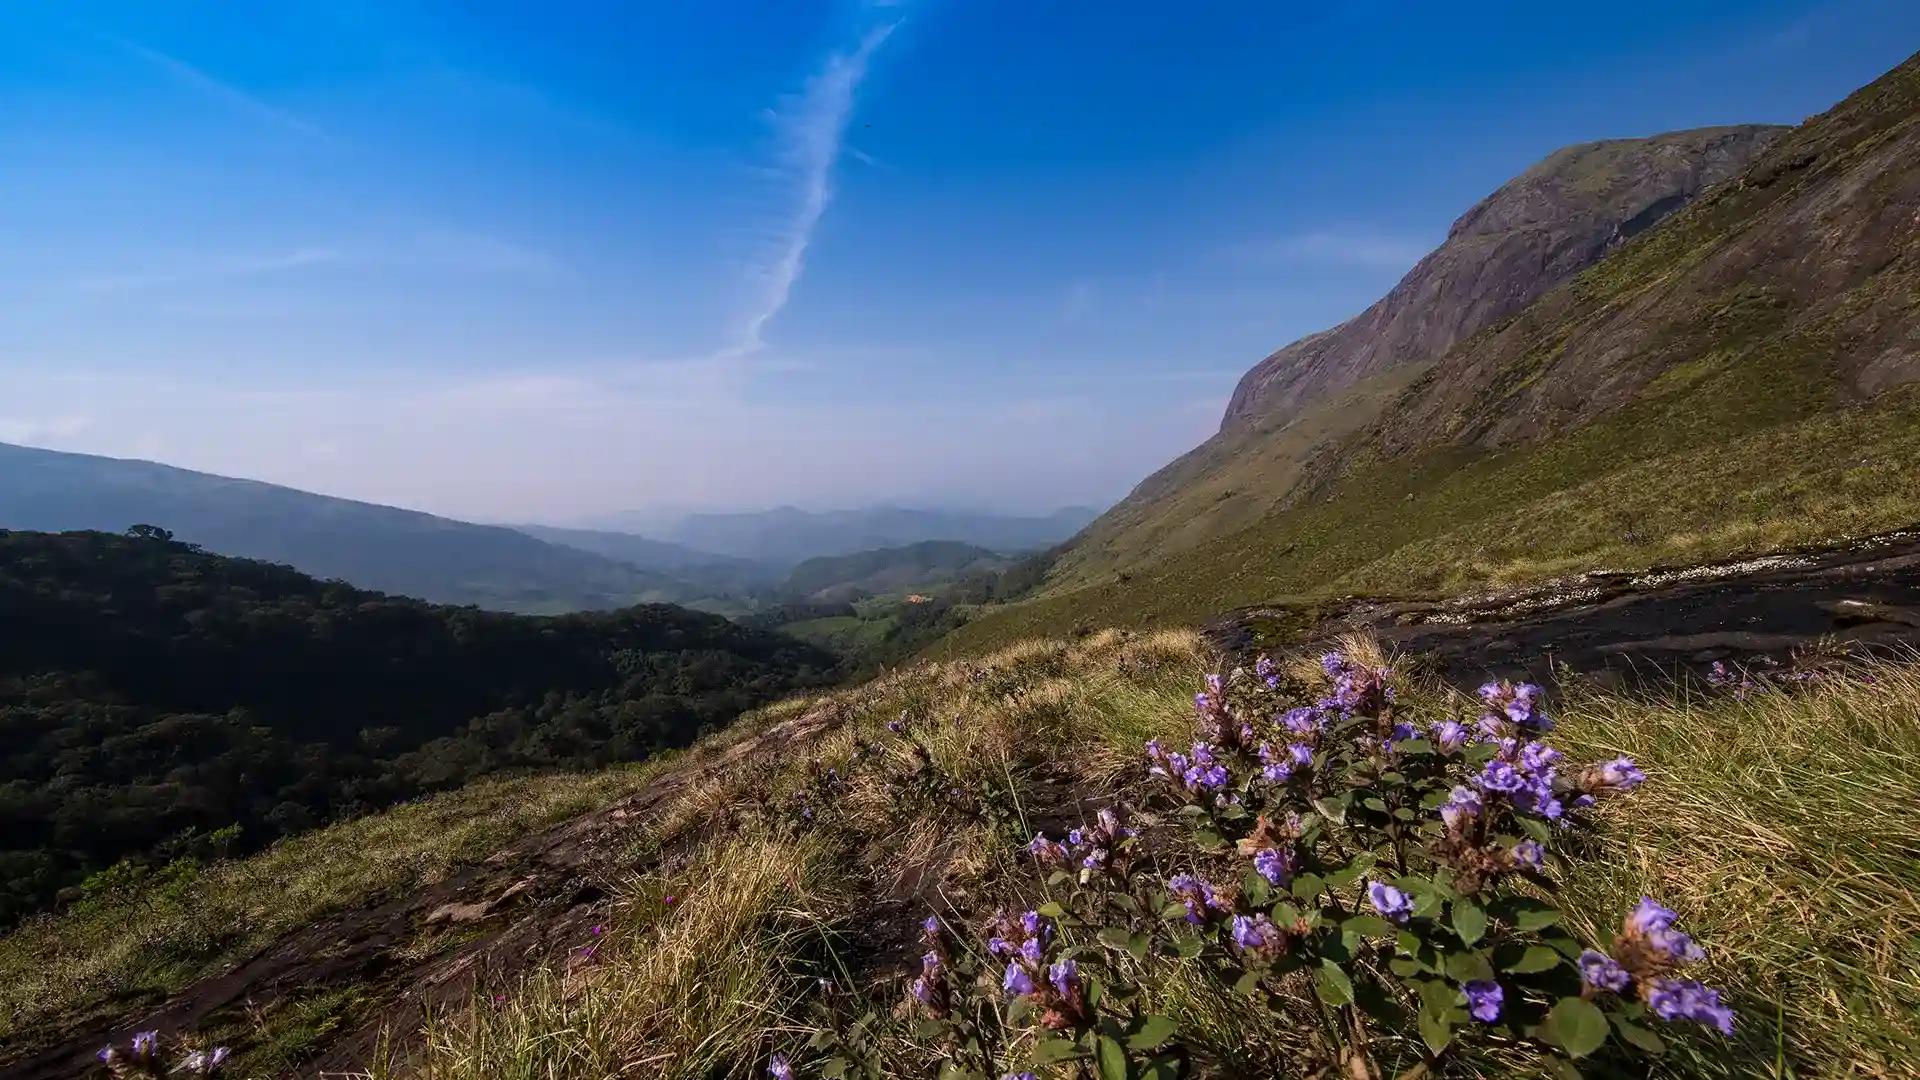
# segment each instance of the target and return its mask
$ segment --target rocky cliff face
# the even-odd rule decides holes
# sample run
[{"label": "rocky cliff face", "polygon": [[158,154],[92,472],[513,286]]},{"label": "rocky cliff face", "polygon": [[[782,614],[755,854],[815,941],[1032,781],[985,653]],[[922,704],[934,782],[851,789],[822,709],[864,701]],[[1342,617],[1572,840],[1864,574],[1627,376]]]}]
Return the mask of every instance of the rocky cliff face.
[{"label": "rocky cliff face", "polygon": [[1443,244],[1419,262],[1392,291],[1352,321],[1292,343],[1259,363],[1239,382],[1222,423],[1223,433],[1279,425],[1300,414],[1301,410],[1363,380],[1442,355],[1456,343],[1513,314],[1751,162],[1785,128],[1759,125],[1697,129],[1647,138],[1596,142],[1561,149],[1508,183],[1457,219]]}]

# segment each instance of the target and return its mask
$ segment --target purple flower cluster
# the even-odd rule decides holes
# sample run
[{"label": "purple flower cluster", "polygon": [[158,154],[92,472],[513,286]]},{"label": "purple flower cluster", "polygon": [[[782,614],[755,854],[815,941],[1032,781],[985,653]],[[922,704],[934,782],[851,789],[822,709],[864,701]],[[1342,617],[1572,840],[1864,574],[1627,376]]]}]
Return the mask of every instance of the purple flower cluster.
[{"label": "purple flower cluster", "polygon": [[1044,865],[1052,865],[1056,862],[1074,861],[1084,870],[1091,872],[1123,871],[1125,861],[1123,843],[1138,836],[1138,830],[1125,824],[1122,817],[1124,807],[1102,808],[1097,812],[1094,824],[1070,830],[1064,845],[1045,840],[1044,834],[1038,835],[1028,844],[1028,852]]},{"label": "purple flower cluster", "polygon": [[1084,989],[1076,961],[1068,958],[1048,964],[1047,955],[1054,938],[1052,922],[1037,912],[1029,911],[1016,920],[1001,912],[996,914],[988,947],[989,954],[1008,960],[1002,979],[1002,989],[1008,996],[1033,998],[1042,1010],[1041,1023],[1054,1030],[1063,1030],[1083,1023],[1089,1014]]},{"label": "purple flower cluster", "polygon": [[1185,920],[1192,925],[1201,925],[1207,922],[1212,915],[1231,911],[1231,905],[1224,901],[1209,883],[1193,875],[1184,873],[1173,876],[1168,882],[1168,892],[1173,901],[1184,905],[1186,911]]},{"label": "purple flower cluster", "polygon": [[1504,679],[1482,685],[1478,692],[1485,709],[1479,723],[1481,733],[1494,738],[1506,736],[1514,728],[1533,733],[1542,733],[1551,730],[1553,726],[1551,719],[1540,707],[1541,687],[1531,683],[1514,684]]},{"label": "purple flower cluster", "polygon": [[1332,692],[1318,703],[1319,708],[1348,715],[1375,713],[1394,700],[1394,691],[1389,682],[1390,670],[1366,667],[1337,652],[1329,652],[1321,657],[1322,670],[1333,683]]},{"label": "purple flower cluster", "polygon": [[1293,742],[1286,745],[1283,750],[1277,750],[1269,743],[1259,744],[1258,755],[1263,764],[1262,775],[1268,782],[1278,784],[1287,782],[1298,770],[1310,767],[1315,752],[1313,746],[1302,742]]},{"label": "purple flower cluster", "polygon": [[1555,822],[1563,816],[1565,808],[1557,793],[1557,767],[1563,755],[1545,743],[1507,738],[1499,739],[1499,750],[1496,756],[1487,762],[1474,782],[1484,792],[1505,797],[1518,810]]},{"label": "purple flower cluster", "polygon": [[768,1074],[775,1080],[793,1080],[794,1073],[788,1058],[784,1053],[774,1053],[769,1061]]},{"label": "purple flower cluster", "polygon": [[1732,1009],[1722,1004],[1718,992],[1695,981],[1672,978],[1670,973],[1679,966],[1702,959],[1705,954],[1690,936],[1674,928],[1678,914],[1645,896],[1624,920],[1610,955],[1590,949],[1583,952],[1577,963],[1583,980],[1593,991],[1621,994],[1637,984],[1641,997],[1655,1014],[1668,1021],[1692,1021],[1731,1035],[1734,1021]]},{"label": "purple flower cluster", "polygon": [[910,986],[912,997],[936,1016],[945,1016],[949,1007],[948,991],[944,975],[948,958],[947,946],[937,916],[929,915],[922,925],[922,937],[929,950],[923,955],[922,970]]},{"label": "purple flower cluster", "polygon": [[1251,959],[1261,962],[1270,962],[1278,958],[1287,947],[1287,934],[1265,914],[1257,914],[1252,916],[1236,915],[1231,919],[1230,930],[1232,943]]},{"label": "purple flower cluster", "polygon": [[1191,756],[1175,752],[1163,751],[1157,739],[1147,743],[1146,752],[1151,765],[1148,770],[1149,774],[1169,781],[1192,793],[1217,792],[1231,785],[1233,779],[1228,769],[1219,759],[1219,751],[1207,742],[1196,742],[1191,749]]},{"label": "purple flower cluster", "polygon": [[1291,849],[1263,848],[1256,853],[1254,859],[1254,867],[1257,873],[1272,885],[1278,887],[1286,887],[1291,883],[1296,867],[1296,857]]},{"label": "purple flower cluster", "polygon": [[[152,1030],[133,1033],[124,1051],[112,1045],[103,1047],[95,1057],[117,1075],[127,1075],[123,1070],[127,1068],[138,1069],[141,1075],[158,1072],[160,1065],[160,1032]],[[188,1053],[169,1071],[201,1076],[211,1076],[218,1072],[230,1058],[230,1048],[223,1046],[216,1046],[206,1050],[194,1050]]]},{"label": "purple flower cluster", "polygon": [[1255,677],[1261,681],[1268,690],[1277,690],[1281,683],[1281,676],[1274,661],[1268,656],[1262,655],[1256,662],[1254,669]]}]

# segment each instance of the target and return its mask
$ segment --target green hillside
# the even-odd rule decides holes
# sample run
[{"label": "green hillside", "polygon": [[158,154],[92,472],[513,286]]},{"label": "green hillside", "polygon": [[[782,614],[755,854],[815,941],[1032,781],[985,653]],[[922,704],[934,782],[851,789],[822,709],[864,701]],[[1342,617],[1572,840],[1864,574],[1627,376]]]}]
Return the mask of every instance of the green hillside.
[{"label": "green hillside", "polygon": [[[1183,463],[1110,529],[1093,526],[1029,601],[985,610],[939,647],[951,653],[1081,627],[1187,624],[1238,606],[1366,592],[1424,592],[1523,581],[1595,567],[1630,567],[1822,540],[1920,521],[1920,409],[1908,384],[1920,371],[1920,58],[1773,142],[1747,172],[1712,191],[1521,312],[1425,364],[1364,384],[1257,443]],[[1208,500],[1247,508],[1179,532]]]},{"label": "green hillside", "polygon": [[824,592],[886,593],[947,582],[969,573],[989,573],[1006,565],[1008,560],[993,551],[957,541],[932,540],[899,547],[879,549],[840,556],[821,556],[802,562],[791,571],[783,585],[785,592],[800,596],[811,596]]},{"label": "green hillside", "polygon": [[664,604],[546,619],[437,606],[319,581],[277,565],[215,556],[169,541],[94,533],[44,534],[0,530],[0,764],[0,923],[43,906],[60,891],[125,857],[150,863],[260,847],[275,839],[503,769],[575,767],[633,760],[684,743],[770,697],[828,675],[834,659],[797,641]]}]

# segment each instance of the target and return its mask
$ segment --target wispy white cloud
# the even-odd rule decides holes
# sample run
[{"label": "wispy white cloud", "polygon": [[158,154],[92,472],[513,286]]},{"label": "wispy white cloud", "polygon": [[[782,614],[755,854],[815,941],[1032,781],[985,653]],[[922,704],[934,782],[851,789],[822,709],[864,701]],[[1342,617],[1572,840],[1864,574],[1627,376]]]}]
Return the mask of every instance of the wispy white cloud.
[{"label": "wispy white cloud", "polygon": [[136,269],[91,274],[74,279],[71,286],[82,293],[118,294],[209,282],[238,282],[315,269],[346,267],[422,270],[548,278],[566,273],[565,263],[546,252],[492,235],[431,226],[371,243],[336,243],[297,245],[280,251],[224,253],[183,253],[158,259]]},{"label": "wispy white cloud", "polygon": [[1270,266],[1296,264],[1329,265],[1364,269],[1409,269],[1434,246],[1425,239],[1366,230],[1323,229],[1245,242],[1233,246],[1227,251],[1231,260],[1245,264]]},{"label": "wispy white cloud", "polygon": [[784,309],[803,271],[808,248],[832,197],[832,170],[842,151],[857,92],[874,54],[899,25],[898,20],[871,28],[850,49],[830,55],[799,92],[772,112],[780,155],[779,175],[793,184],[795,204],[764,256],[750,270],[754,288],[721,355],[744,356],[763,350],[766,325]]},{"label": "wispy white cloud", "polygon": [[114,35],[106,35],[108,41],[158,68],[180,83],[268,124],[315,140],[332,141],[332,136],[319,127],[290,111],[272,104],[181,59],[136,41]]},{"label": "wispy white cloud", "polygon": [[245,279],[346,262],[345,253],[332,247],[304,246],[280,252],[190,256],[135,271],[86,276],[75,281],[73,286],[84,293],[118,293],[199,281]]}]

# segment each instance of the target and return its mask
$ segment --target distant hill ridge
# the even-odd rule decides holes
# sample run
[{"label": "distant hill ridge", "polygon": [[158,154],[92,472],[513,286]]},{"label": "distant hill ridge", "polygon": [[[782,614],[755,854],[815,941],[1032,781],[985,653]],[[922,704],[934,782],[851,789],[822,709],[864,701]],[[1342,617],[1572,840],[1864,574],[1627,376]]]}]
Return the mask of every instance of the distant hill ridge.
[{"label": "distant hill ridge", "polygon": [[0,444],[0,527],[44,531],[96,530],[118,532],[135,523],[153,523],[213,552],[286,564],[316,577],[342,579],[361,587],[448,603],[527,613],[612,609],[637,603],[685,601],[705,591],[671,576],[572,547],[555,546],[510,528],[469,523],[404,509],[315,494],[268,483],[225,477],[153,463]]},{"label": "distant hill ridge", "polygon": [[1074,506],[1038,517],[884,506],[852,510],[812,512],[788,506],[760,512],[694,514],[669,533],[672,540],[699,549],[738,557],[792,565],[812,556],[849,554],[934,540],[961,542],[1005,553],[1045,548],[1068,539],[1097,516],[1096,510]]}]

